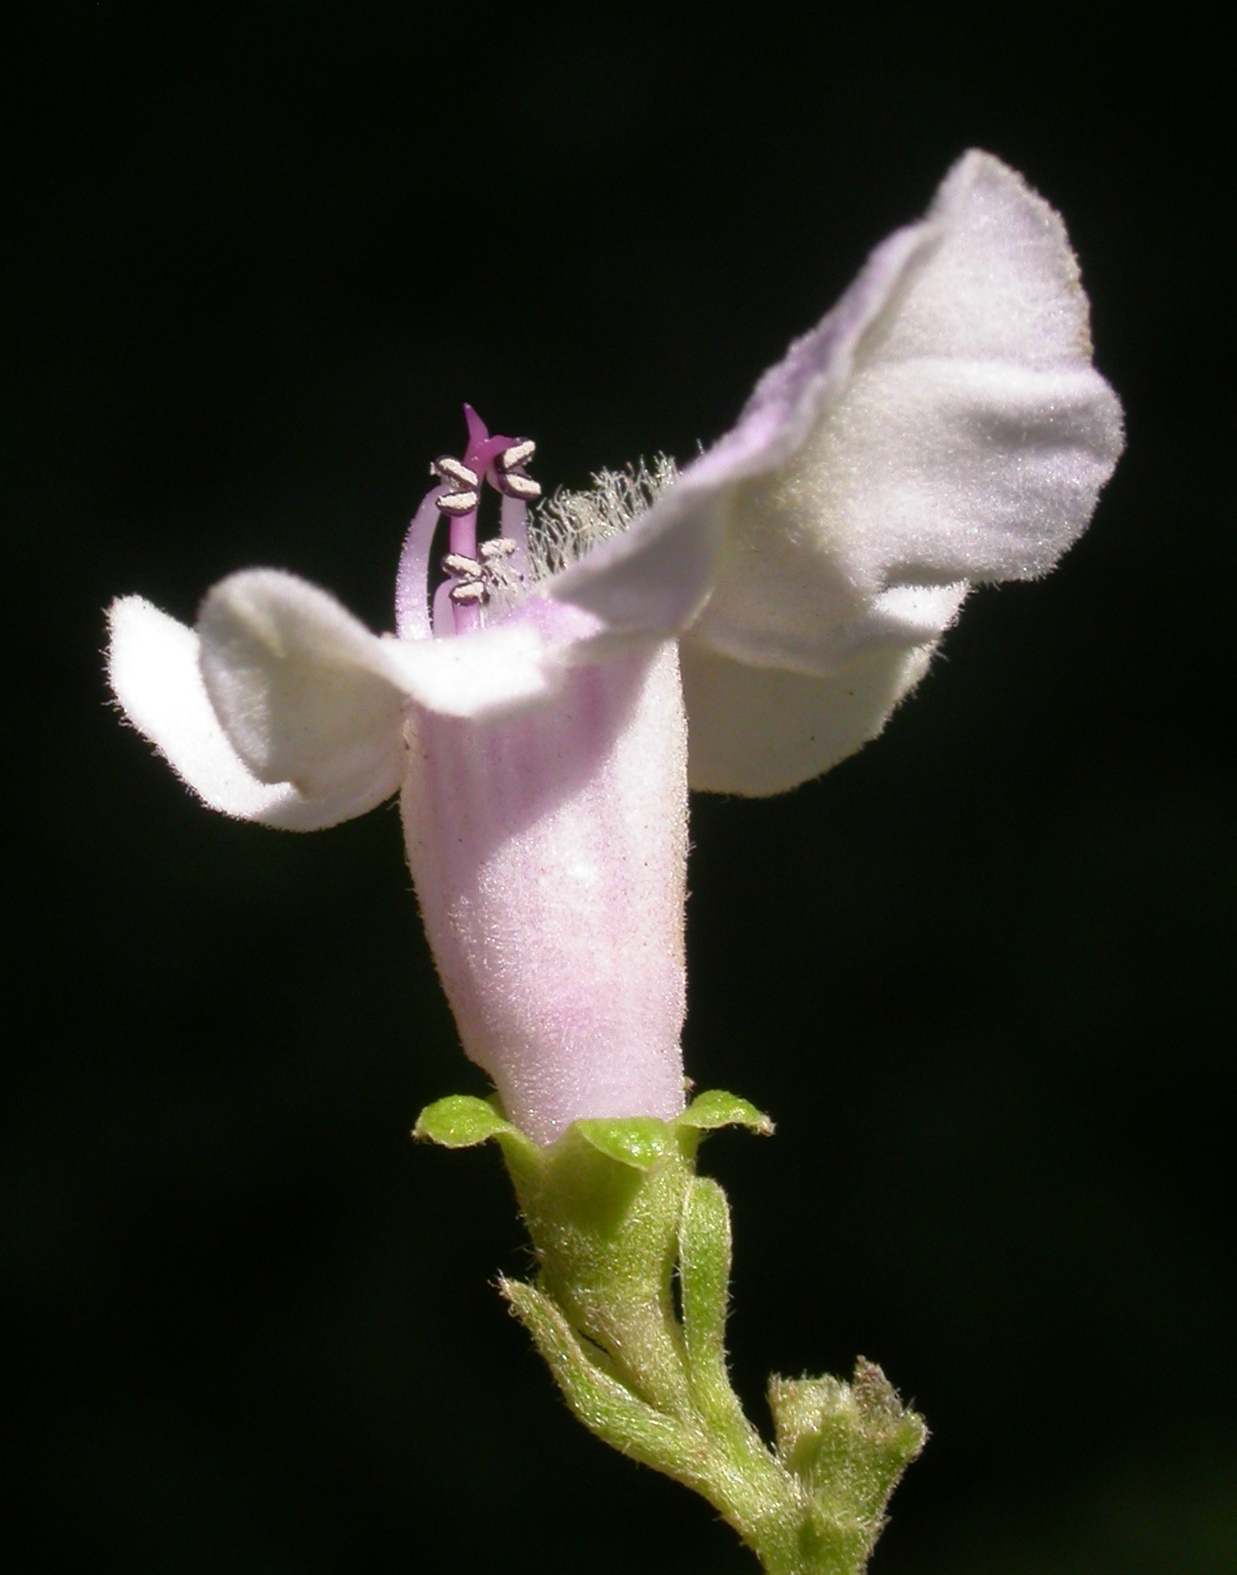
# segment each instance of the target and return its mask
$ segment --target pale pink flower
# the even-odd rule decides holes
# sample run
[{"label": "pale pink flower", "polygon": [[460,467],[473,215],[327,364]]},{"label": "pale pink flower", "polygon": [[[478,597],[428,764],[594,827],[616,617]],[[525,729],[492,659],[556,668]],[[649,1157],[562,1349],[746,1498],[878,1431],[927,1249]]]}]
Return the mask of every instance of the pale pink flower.
[{"label": "pale pink flower", "polygon": [[[490,436],[473,414],[464,458],[438,461],[438,479],[411,526],[397,581],[397,634],[376,637],[325,592],[281,570],[242,571],[212,588],[192,630],[135,596],[112,605],[109,677],[124,711],[210,808],[272,826],[315,830],[362,813],[400,791],[408,852],[428,933],[467,1053],[492,1075],[510,1117],[544,1143],[577,1116],[673,1115],[682,1107],[683,917],[687,787],[761,796],[817,776],[872,737],[921,676],[972,585],[1044,575],[1084,529],[1122,447],[1120,404],[1091,364],[1087,304],[1060,217],[992,156],[972,151],[951,170],[926,218],[886,239],[836,307],[762,378],[735,428],[683,471],[602,476],[597,493],[557,499],[528,521],[530,443]],[[487,485],[502,494],[500,535],[477,543],[477,506]],[[447,574],[430,604],[433,533],[443,514],[451,521]]]}]

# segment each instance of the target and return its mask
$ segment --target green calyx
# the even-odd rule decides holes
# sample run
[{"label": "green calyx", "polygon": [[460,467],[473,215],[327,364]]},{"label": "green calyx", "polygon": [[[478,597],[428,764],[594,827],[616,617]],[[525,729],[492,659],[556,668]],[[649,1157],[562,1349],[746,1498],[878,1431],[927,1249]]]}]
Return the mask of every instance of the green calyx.
[{"label": "green calyx", "polygon": [[539,1260],[535,1284],[503,1279],[500,1290],[528,1330],[576,1417],[605,1442],[699,1491],[737,1531],[771,1575],[852,1575],[861,1570],[882,1526],[885,1504],[904,1467],[921,1451],[927,1432],[921,1417],[904,1408],[879,1368],[860,1359],[851,1384],[832,1378],[769,1381],[776,1447],[769,1448],[745,1416],[728,1378],[724,1341],[731,1254],[729,1209],[720,1186],[695,1174],[695,1151],[706,1132],[732,1124],[769,1134],[773,1125],[748,1102],[717,1090],[701,1094],[670,1123],[651,1118],[577,1121],[551,1146],[540,1148],[503,1117],[496,1103],[460,1095],[441,1100],[423,1110],[413,1136],[453,1148],[498,1141]]}]

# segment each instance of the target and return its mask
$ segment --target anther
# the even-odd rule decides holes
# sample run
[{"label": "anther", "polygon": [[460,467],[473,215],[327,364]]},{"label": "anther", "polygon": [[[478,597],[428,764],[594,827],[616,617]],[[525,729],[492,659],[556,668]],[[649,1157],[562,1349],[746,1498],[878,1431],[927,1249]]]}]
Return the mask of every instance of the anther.
[{"label": "anther", "polygon": [[461,516],[474,512],[478,506],[478,494],[474,489],[445,494],[438,499],[437,506],[441,512],[450,516]]},{"label": "anther", "polygon": [[515,469],[529,461],[535,452],[536,445],[534,440],[524,440],[503,451],[499,456],[497,462],[499,468],[505,472]]},{"label": "anther", "polygon": [[469,580],[453,586],[449,594],[451,600],[457,604],[478,604],[487,597],[488,593],[486,588],[480,580]]},{"label": "anther", "polygon": [[476,489],[479,484],[479,476],[461,461],[450,456],[440,456],[431,466],[431,474],[436,474],[445,481],[453,482],[462,489]]},{"label": "anther", "polygon": [[442,559],[443,567],[451,574],[457,576],[464,580],[470,580],[481,579],[483,572],[482,564],[477,560],[462,554],[449,553]]},{"label": "anther", "polygon": [[531,478],[511,473],[499,473],[496,478],[498,490],[506,495],[525,501],[532,501],[540,497],[542,490],[540,484]]},{"label": "anther", "polygon": [[480,547],[481,557],[488,563],[496,559],[508,557],[516,551],[517,544],[513,539],[502,537],[496,537],[482,543]]}]

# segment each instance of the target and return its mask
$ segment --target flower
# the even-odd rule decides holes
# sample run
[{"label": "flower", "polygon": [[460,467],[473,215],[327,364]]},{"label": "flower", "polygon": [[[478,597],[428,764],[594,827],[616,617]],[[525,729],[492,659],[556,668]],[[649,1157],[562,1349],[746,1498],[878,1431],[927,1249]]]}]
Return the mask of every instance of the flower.
[{"label": "flower", "polygon": [[[734,429],[683,471],[603,476],[598,494],[561,497],[528,522],[530,441],[491,435],[471,411],[464,458],[445,458],[408,534],[397,583],[397,635],[375,637],[326,593],[281,570],[247,570],[212,588],[191,631],[136,596],[112,605],[109,678],[124,711],[210,808],[273,826],[317,830],[364,812],[400,790],[409,857],[432,947],[468,1053],[494,1077],[510,1118],[546,1142],[577,1116],[674,1115],[680,1107],[686,787],[753,795],[777,793],[822,773],[874,736],[923,673],[974,584],[1042,576],[1084,529],[1122,448],[1120,403],[1091,364],[1087,303],[1061,219],[1013,170],[974,150],[952,168],[924,219],[886,238],[834,309],[761,379]],[[502,495],[500,534],[477,544],[477,511],[486,487]],[[428,601],[434,531],[449,520],[445,578]]]}]

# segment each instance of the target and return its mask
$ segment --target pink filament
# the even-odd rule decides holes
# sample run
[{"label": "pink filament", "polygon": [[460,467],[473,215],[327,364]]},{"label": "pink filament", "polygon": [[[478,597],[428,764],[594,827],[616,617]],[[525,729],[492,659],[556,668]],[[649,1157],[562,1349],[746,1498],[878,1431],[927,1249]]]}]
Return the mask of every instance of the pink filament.
[{"label": "pink filament", "polygon": [[395,599],[396,631],[400,639],[430,639],[432,632],[428,611],[427,599],[430,555],[439,518],[437,500],[450,489],[446,485],[440,484],[430,489],[419,505],[406,534],[397,571]]},{"label": "pink filament", "polygon": [[436,589],[433,600],[432,617],[433,638],[438,639],[449,638],[457,632],[455,620],[455,615],[458,609],[449,596],[453,585],[450,580],[444,580]]},{"label": "pink filament", "polygon": [[502,500],[500,516],[500,534],[515,543],[515,550],[508,559],[509,566],[526,586],[531,574],[527,543],[527,507],[521,499],[505,495]]}]

